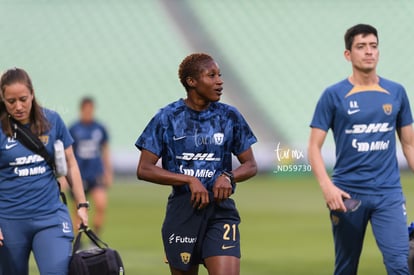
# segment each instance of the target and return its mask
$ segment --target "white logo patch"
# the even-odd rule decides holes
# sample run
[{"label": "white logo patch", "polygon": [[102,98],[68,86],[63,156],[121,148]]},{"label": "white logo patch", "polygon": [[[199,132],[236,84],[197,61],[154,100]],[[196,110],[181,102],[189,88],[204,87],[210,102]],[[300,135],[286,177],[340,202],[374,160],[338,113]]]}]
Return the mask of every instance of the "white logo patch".
[{"label": "white logo patch", "polygon": [[72,231],[70,226],[68,222],[62,222],[62,228],[63,226],[62,231],[64,233],[71,233]]},{"label": "white logo patch", "polygon": [[369,133],[373,133],[388,132],[393,130],[394,129],[391,125],[389,128],[389,123],[372,123],[368,124],[354,124],[351,129],[344,130],[346,134],[356,134]]}]

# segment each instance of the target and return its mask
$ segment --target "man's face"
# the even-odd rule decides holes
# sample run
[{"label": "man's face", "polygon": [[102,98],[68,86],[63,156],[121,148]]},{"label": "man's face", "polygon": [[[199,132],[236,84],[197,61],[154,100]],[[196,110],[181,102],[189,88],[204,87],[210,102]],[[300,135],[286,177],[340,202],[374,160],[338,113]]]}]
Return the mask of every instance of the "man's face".
[{"label": "man's face", "polygon": [[345,50],[344,54],[346,59],[351,62],[354,69],[366,73],[373,71],[375,71],[377,63],[379,58],[378,41],[377,37],[373,34],[368,34],[366,35],[362,34],[354,36],[354,40],[352,45],[351,50]]}]

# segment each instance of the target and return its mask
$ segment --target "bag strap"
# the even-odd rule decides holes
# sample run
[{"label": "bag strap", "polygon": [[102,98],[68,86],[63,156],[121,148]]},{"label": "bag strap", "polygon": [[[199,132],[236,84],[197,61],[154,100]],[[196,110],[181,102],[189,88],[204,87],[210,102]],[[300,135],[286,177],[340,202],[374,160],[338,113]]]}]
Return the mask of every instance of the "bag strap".
[{"label": "bag strap", "polygon": [[[27,148],[37,154],[44,158],[45,160],[52,169],[55,176],[56,174],[56,169],[54,161],[50,154],[47,151],[45,146],[35,134],[33,134],[29,128],[25,127],[18,122],[11,118],[10,119],[11,123],[14,134],[14,138],[17,140]],[[62,200],[66,206],[67,202],[65,194],[61,190],[60,183],[56,180]]]},{"label": "bag strap", "polygon": [[88,227],[83,224],[81,224],[73,246],[73,254],[80,250],[80,245],[81,237],[83,233],[95,244],[98,248],[103,249],[109,248],[108,244],[103,241]]},{"label": "bag strap", "polygon": [[12,120],[12,122],[14,133],[14,137],[23,144],[27,148],[43,157],[47,163],[51,166],[54,172],[55,170],[55,165],[53,160],[49,153],[47,151],[44,145],[36,135],[32,133],[30,129],[21,125],[19,122]]}]

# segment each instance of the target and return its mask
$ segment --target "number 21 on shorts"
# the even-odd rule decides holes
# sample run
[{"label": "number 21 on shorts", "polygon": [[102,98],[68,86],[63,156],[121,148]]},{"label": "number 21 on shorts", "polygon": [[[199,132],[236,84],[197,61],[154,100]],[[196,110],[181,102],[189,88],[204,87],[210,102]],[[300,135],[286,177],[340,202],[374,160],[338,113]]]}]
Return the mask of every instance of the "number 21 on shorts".
[{"label": "number 21 on shorts", "polygon": [[235,224],[229,225],[231,224],[224,224],[223,228],[224,228],[225,231],[223,235],[223,240],[227,240],[226,241],[230,240],[232,241],[236,241],[237,225]]}]

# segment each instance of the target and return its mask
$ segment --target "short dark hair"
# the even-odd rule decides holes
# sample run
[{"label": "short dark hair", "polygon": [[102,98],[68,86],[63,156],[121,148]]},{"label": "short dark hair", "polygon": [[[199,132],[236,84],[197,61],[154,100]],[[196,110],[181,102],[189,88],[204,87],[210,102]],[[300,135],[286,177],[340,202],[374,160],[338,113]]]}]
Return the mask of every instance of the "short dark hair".
[{"label": "short dark hair", "polygon": [[344,36],[345,43],[345,47],[347,50],[351,50],[354,39],[354,37],[360,34],[361,34],[365,36],[369,34],[374,34],[376,37],[378,42],[378,34],[376,28],[370,25],[366,24],[357,24],[347,30]]},{"label": "short dark hair", "polygon": [[180,81],[187,91],[190,87],[188,86],[187,79],[189,77],[198,78],[198,77],[203,70],[204,69],[203,65],[210,61],[214,60],[211,56],[205,53],[194,53],[190,55],[184,58],[184,59],[179,66],[178,74]]},{"label": "short dark hair", "polygon": [[82,108],[85,106],[83,105],[89,104],[94,105],[94,99],[92,97],[88,96],[87,97],[83,97],[80,102],[80,108]]}]

